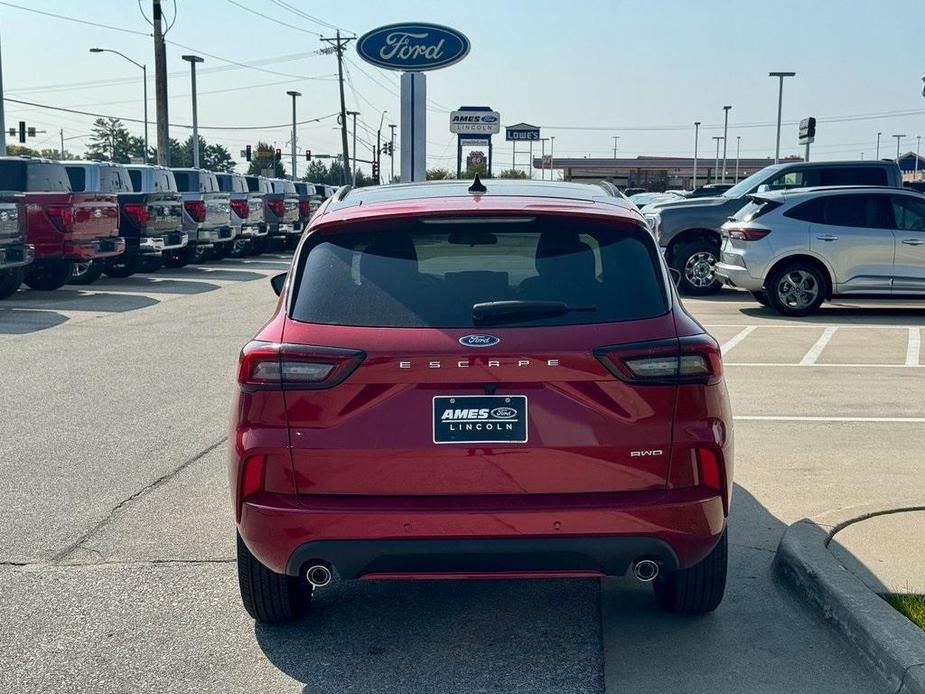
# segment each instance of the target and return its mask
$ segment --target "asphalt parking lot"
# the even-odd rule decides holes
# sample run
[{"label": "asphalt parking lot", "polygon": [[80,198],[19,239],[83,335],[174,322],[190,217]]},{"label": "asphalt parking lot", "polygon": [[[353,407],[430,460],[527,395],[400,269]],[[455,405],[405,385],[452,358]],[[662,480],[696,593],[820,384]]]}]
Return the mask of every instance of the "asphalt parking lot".
[{"label": "asphalt parking lot", "polygon": [[55,292],[22,292],[0,305],[0,347],[4,356],[0,445],[5,453],[0,484],[0,610],[5,646],[0,651],[0,690],[23,692],[93,691],[350,692],[678,692],[881,692],[883,686],[845,643],[772,576],[770,561],[786,525],[823,511],[922,493],[920,452],[925,413],[922,338],[925,328],[925,305],[836,304],[807,319],[785,319],[734,292],[686,302],[692,313],[723,343],[736,422],[736,482],[731,520],[730,582],[725,601],[714,615],[692,620],[658,612],[649,590],[626,578],[600,581],[345,583],[321,590],[310,621],[290,627],[255,627],[240,606],[233,560],[234,532],[224,467],[226,426],[237,350],[269,315],[276,300],[265,278],[288,267],[285,254],[173,270]]}]

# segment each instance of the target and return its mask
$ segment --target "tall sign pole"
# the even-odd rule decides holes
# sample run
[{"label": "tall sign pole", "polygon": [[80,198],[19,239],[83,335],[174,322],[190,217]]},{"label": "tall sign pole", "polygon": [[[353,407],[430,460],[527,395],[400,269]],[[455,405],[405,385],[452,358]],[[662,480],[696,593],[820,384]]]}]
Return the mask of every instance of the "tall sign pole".
[{"label": "tall sign pole", "polygon": [[728,140],[727,136],[728,128],[728,122],[729,110],[733,107],[729,105],[723,106],[724,112],[723,150],[722,159],[722,183],[726,183],[727,171],[727,144]]},{"label": "tall sign pole", "polygon": [[390,132],[390,147],[389,151],[390,159],[390,176],[389,183],[393,183],[395,179],[395,158],[394,154],[395,134],[395,129],[398,124],[389,124]]},{"label": "tall sign pole", "polygon": [[357,50],[361,58],[378,67],[401,72],[400,107],[401,147],[401,182],[426,180],[426,80],[424,72],[449,66],[463,59],[470,49],[470,42],[462,33],[447,27],[429,23],[409,22],[389,25],[368,31],[357,40]]},{"label": "tall sign pole", "polygon": [[292,180],[297,180],[297,157],[296,153],[297,149],[296,136],[296,98],[301,96],[301,92],[291,90],[286,92],[292,99],[292,123],[291,146],[291,176]]},{"label": "tall sign pole", "polygon": [[695,127],[694,158],[693,156],[693,173],[691,189],[696,191],[697,185],[697,176],[698,154],[699,128],[702,122],[698,121],[694,123]]},{"label": "tall sign pole", "polygon": [[[6,154],[6,131],[4,110],[2,74],[2,50],[0,50],[0,155],[5,156]],[[63,145],[62,147],[62,159],[63,157]]]},{"label": "tall sign pole", "polygon": [[153,0],[153,13],[152,18],[154,41],[155,69],[155,87],[157,134],[157,164],[164,166],[170,166],[168,111],[167,73],[166,62],[166,50],[162,28],[162,19],[161,0]]}]

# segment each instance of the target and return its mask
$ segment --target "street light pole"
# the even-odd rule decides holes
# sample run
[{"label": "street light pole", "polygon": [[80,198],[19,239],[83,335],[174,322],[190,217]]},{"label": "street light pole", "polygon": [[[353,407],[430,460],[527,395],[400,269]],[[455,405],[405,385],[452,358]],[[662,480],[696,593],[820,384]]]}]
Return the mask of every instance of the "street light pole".
[{"label": "street light pole", "polygon": [[919,156],[921,140],[921,135],[917,136],[916,152],[915,169],[914,173],[913,180],[917,180],[919,172],[919,162],[920,154]]},{"label": "street light pole", "polygon": [[200,155],[199,150],[198,123],[197,98],[196,75],[196,64],[204,62],[204,58],[194,55],[183,55],[182,59],[190,62],[191,68],[192,104],[193,132],[192,139],[192,164],[193,168],[199,168]]},{"label": "street light pole", "polygon": [[555,136],[551,136],[550,139],[551,152],[550,155],[550,181],[554,180],[553,176],[554,156],[554,144]]},{"label": "street light pole", "polygon": [[391,132],[390,143],[390,178],[389,183],[393,183],[395,178],[394,173],[394,153],[395,133],[395,129],[398,125],[389,123],[389,127]]},{"label": "street light pole", "polygon": [[880,140],[882,133],[883,132],[878,132],[877,135],[876,151],[876,155],[875,158],[878,159],[880,158]]},{"label": "street light pole", "polygon": [[698,154],[699,127],[702,123],[699,121],[694,122],[695,128],[694,156],[693,159],[693,173],[691,191],[696,190],[697,186],[697,176]]},{"label": "street light pole", "polygon": [[347,115],[353,115],[353,132],[352,136],[353,154],[352,185],[354,188],[356,185],[357,170],[356,143],[356,118],[359,112],[351,111],[347,111]]},{"label": "street light pole", "polygon": [[738,183],[739,179],[740,148],[741,138],[740,136],[737,136],[736,158],[735,171],[735,183]]},{"label": "street light pole", "polygon": [[726,163],[727,161],[727,142],[728,120],[729,110],[733,107],[730,105],[723,106],[724,112],[724,123],[723,146],[722,182],[726,183],[727,167]]},{"label": "street light pole", "polygon": [[[148,152],[149,152],[148,129],[148,103],[147,88],[146,65],[137,62],[119,51],[111,49],[97,48],[95,47],[88,50],[92,53],[102,53],[106,52],[118,55],[141,69],[143,73],[143,101],[144,123],[144,148],[143,159],[146,164],[149,159]],[[62,157],[63,155],[63,147],[62,149]]]},{"label": "street light pole", "polygon": [[292,180],[297,180],[296,125],[296,98],[302,95],[297,91],[290,90],[285,92],[292,97],[292,125],[291,148],[291,176]]},{"label": "street light pole", "polygon": [[776,137],[775,164],[779,163],[780,153],[781,124],[782,112],[782,101],[783,81],[785,77],[793,77],[797,73],[790,71],[782,72],[769,72],[769,77],[777,77],[779,80],[779,94],[778,103],[777,126]]},{"label": "street light pole", "polygon": [[618,136],[611,136],[614,141],[613,154],[613,158],[616,159],[617,157],[617,150],[618,140],[621,138]]},{"label": "street light pole", "polygon": [[902,138],[907,136],[904,134],[895,134],[891,136],[896,138],[896,160],[897,164],[900,157],[900,143]]},{"label": "street light pole", "polygon": [[723,138],[720,136],[713,136],[712,138],[716,144],[716,152],[714,170],[714,183],[719,183],[719,148],[720,142]]}]

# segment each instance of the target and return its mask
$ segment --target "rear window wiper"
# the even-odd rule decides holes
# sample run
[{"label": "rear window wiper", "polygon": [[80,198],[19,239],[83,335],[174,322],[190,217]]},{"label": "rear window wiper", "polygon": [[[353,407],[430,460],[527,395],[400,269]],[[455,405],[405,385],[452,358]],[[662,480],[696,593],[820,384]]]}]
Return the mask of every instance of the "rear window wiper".
[{"label": "rear window wiper", "polygon": [[507,300],[503,301],[482,302],[474,304],[472,310],[474,324],[481,325],[489,323],[500,323],[537,318],[556,317],[575,312],[594,312],[598,309],[593,306],[570,306],[564,302],[556,301]]}]

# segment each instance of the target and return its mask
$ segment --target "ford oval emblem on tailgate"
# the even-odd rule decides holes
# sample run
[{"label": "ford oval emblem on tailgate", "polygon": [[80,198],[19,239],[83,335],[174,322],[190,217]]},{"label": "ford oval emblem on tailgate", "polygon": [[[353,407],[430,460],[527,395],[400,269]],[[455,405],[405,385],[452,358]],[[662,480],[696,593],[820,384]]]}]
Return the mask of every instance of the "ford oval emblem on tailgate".
[{"label": "ford oval emblem on tailgate", "polygon": [[459,343],[468,347],[487,347],[496,345],[502,341],[498,337],[490,335],[473,334],[459,338]]}]

